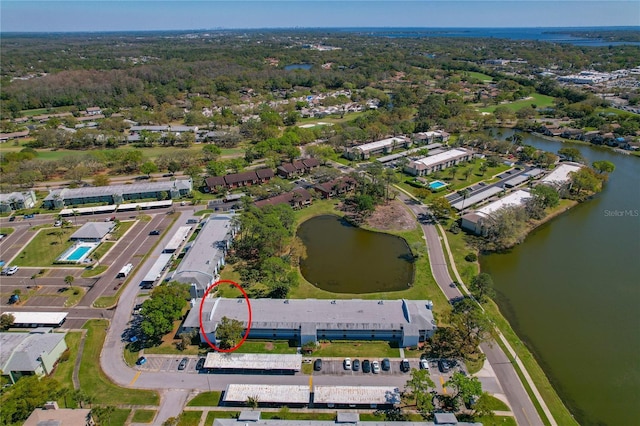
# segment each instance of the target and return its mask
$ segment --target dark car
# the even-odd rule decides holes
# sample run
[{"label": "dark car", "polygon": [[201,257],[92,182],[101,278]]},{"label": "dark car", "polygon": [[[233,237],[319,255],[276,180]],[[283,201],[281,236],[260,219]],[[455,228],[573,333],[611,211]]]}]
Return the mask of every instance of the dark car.
[{"label": "dark car", "polygon": [[364,360],[362,363],[362,371],[365,373],[370,373],[371,371],[371,365],[369,360]]},{"label": "dark car", "polygon": [[390,369],[390,360],[387,358],[386,358],[382,360],[381,367],[383,371],[389,371]]},{"label": "dark car", "polygon": [[31,219],[35,217],[35,215],[33,214],[25,214],[24,217],[24,219]]},{"label": "dark car", "polygon": [[196,370],[200,370],[204,367],[205,359],[206,358],[200,358],[197,363],[196,366]]},{"label": "dark car", "polygon": [[321,371],[322,367],[322,360],[320,359],[316,359],[314,363],[314,370],[317,371]]},{"label": "dark car", "polygon": [[359,359],[354,359],[352,365],[352,370],[355,371],[359,371],[360,369],[360,363]]},{"label": "dark car", "polygon": [[148,234],[151,235],[160,235],[160,231],[158,230],[153,230]]},{"label": "dark car", "polygon": [[136,362],[137,365],[142,365],[146,363],[147,361],[147,359],[143,356],[139,358],[138,359]]},{"label": "dark car", "polygon": [[186,367],[188,363],[188,358],[185,357],[184,359],[183,357],[178,366],[178,370],[184,370]]},{"label": "dark car", "polygon": [[403,359],[400,364],[400,370],[403,372],[408,372],[410,369],[410,365],[408,360],[407,359]]},{"label": "dark car", "polygon": [[9,222],[11,222],[15,221],[16,217],[15,216],[11,216],[9,219]]},{"label": "dark car", "polygon": [[439,370],[443,373],[445,373],[449,372],[451,368],[450,363],[446,360],[439,360],[438,362],[438,366]]},{"label": "dark car", "polygon": [[20,299],[19,300],[19,295],[16,294],[12,294],[9,298],[9,304],[13,304],[17,303]]}]

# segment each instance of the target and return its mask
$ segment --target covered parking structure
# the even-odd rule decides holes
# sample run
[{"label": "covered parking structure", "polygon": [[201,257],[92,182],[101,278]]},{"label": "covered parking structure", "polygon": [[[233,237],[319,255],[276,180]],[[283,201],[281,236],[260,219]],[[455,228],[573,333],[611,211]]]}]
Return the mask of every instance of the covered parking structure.
[{"label": "covered parking structure", "polygon": [[248,384],[229,384],[226,389],[222,397],[222,405],[227,406],[245,406],[248,398],[257,398],[259,406],[274,407],[278,407],[285,406],[295,408],[309,406],[311,393],[309,385],[270,385]]},{"label": "covered parking structure", "polygon": [[63,324],[68,314],[67,312],[35,312],[18,311],[14,312],[3,312],[14,316],[14,321],[12,327],[17,328],[26,328],[49,327],[58,327]]},{"label": "covered parking structure", "polygon": [[224,373],[243,373],[286,374],[294,374],[301,369],[302,359],[302,354],[253,354],[210,352],[208,352],[203,368],[211,372]]},{"label": "covered parking structure", "polygon": [[367,408],[380,409],[391,408],[401,402],[400,395],[400,391],[397,387],[385,386],[314,386],[311,405],[315,408]]}]

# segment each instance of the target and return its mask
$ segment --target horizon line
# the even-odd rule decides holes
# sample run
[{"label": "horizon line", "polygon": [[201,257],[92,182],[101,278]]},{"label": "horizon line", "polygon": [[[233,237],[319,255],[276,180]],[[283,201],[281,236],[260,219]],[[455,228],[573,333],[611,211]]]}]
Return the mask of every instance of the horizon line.
[{"label": "horizon line", "polygon": [[166,32],[192,32],[215,31],[230,31],[293,30],[352,30],[375,29],[417,29],[426,30],[461,29],[469,30],[470,29],[602,29],[606,28],[613,29],[634,29],[640,32],[640,25],[635,26],[627,25],[608,25],[596,26],[592,25],[582,26],[545,26],[538,25],[534,26],[519,26],[515,27],[501,26],[485,26],[461,27],[441,26],[443,27],[431,26],[426,27],[418,26],[359,26],[355,27],[339,26],[329,26],[307,27],[298,26],[282,27],[234,27],[226,28],[222,27],[208,28],[162,29],[126,29],[108,30],[108,29],[96,31],[87,30],[71,31],[4,31],[0,30],[0,34],[91,34],[114,33],[128,33],[132,32],[141,33]]}]

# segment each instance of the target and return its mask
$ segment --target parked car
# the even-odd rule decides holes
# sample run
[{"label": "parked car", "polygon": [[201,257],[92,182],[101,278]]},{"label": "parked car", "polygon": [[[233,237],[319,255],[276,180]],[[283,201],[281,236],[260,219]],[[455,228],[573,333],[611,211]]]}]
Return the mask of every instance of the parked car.
[{"label": "parked car", "polygon": [[349,358],[345,358],[344,363],[344,369],[347,370],[351,370],[351,359]]},{"label": "parked car", "polygon": [[33,214],[25,214],[24,217],[24,219],[31,219],[35,217],[35,215]]},{"label": "parked car", "polygon": [[16,217],[15,216],[11,216],[9,219],[9,222],[11,222],[15,221]]},{"label": "parked car", "polygon": [[359,371],[360,369],[360,363],[359,359],[354,359],[352,365],[352,370],[355,371]]},{"label": "parked car", "polygon": [[19,269],[19,267],[14,265],[14,266],[9,267],[7,270],[6,275],[14,275]]},{"label": "parked car", "polygon": [[400,370],[403,372],[408,372],[410,369],[410,365],[408,360],[407,359],[403,359],[400,364]]},{"label": "parked car", "polygon": [[371,371],[371,365],[369,360],[364,360],[362,363],[362,369],[363,373],[370,373]]},{"label": "parked car", "polygon": [[322,367],[322,360],[320,359],[316,359],[314,363],[314,370],[317,371],[321,371]]},{"label": "parked car", "polygon": [[381,366],[383,371],[389,371],[391,366],[390,364],[390,360],[387,358],[386,358],[382,360]]},{"label": "parked car", "polygon": [[62,221],[60,220],[56,220],[54,223],[54,227],[58,227],[62,226]]},{"label": "parked car", "polygon": [[160,235],[160,231],[156,229],[152,230],[149,234],[150,235]]},{"label": "parked car", "polygon": [[420,362],[420,368],[425,370],[429,371],[429,364],[427,360],[428,359],[421,359]]},{"label": "parked car", "polygon": [[373,361],[372,364],[372,371],[374,374],[378,374],[380,371],[380,366],[378,362],[379,361]]},{"label": "parked car", "polygon": [[204,366],[205,360],[207,359],[203,358],[200,358],[197,363],[196,366],[196,370],[201,370]]},{"label": "parked car", "polygon": [[142,365],[146,363],[147,361],[146,357],[143,356],[139,358],[138,359],[136,362],[137,365]]},{"label": "parked car", "polygon": [[9,298],[8,304],[14,304],[18,302],[20,299],[18,294],[12,294]]},{"label": "parked car", "polygon": [[185,357],[184,359],[183,357],[178,366],[178,370],[184,370],[186,367],[188,363],[188,358]]},{"label": "parked car", "polygon": [[440,371],[440,372],[445,373],[449,372],[451,368],[450,363],[446,360],[439,360],[438,363],[438,367]]}]

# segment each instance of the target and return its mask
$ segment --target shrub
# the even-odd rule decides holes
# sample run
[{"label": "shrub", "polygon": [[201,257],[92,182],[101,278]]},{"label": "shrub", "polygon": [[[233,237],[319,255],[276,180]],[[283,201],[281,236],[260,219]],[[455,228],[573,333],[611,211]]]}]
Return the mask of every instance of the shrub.
[{"label": "shrub", "polygon": [[469,253],[465,256],[465,260],[469,262],[473,262],[477,261],[477,255],[474,253]]}]

